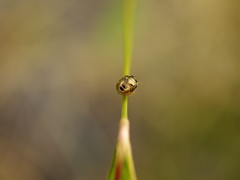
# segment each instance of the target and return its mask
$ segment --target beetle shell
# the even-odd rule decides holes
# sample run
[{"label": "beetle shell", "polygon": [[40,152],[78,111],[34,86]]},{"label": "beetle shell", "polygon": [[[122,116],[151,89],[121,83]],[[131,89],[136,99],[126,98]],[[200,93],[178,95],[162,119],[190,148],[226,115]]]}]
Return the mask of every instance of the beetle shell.
[{"label": "beetle shell", "polygon": [[116,85],[116,89],[118,93],[124,96],[129,96],[135,93],[135,91],[138,86],[138,81],[136,77],[131,75],[127,75],[123,77],[117,81]]}]

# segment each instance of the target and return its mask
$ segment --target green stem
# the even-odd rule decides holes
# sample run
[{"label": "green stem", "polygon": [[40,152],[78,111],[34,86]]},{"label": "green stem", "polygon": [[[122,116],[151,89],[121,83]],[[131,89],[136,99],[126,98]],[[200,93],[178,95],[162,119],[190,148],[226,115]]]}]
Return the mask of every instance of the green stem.
[{"label": "green stem", "polygon": [[130,75],[130,70],[132,55],[133,37],[134,16],[135,12],[136,4],[136,0],[123,0],[123,36],[124,54],[124,69],[123,74],[126,75]]},{"label": "green stem", "polygon": [[128,119],[128,97],[127,96],[123,96],[122,103],[122,112],[121,119]]},{"label": "green stem", "polygon": [[[118,179],[125,180],[137,180],[134,165],[131,148],[131,145],[129,137],[129,126],[130,124],[128,118],[128,96],[123,96],[122,103],[122,111],[121,118],[119,126],[119,130],[118,139],[113,160],[109,175],[108,180],[114,180]],[[123,75],[130,75],[130,68],[132,56],[133,25],[136,3],[137,0],[123,0],[123,28],[124,62],[124,68]]]},{"label": "green stem", "polygon": [[[134,16],[135,12],[136,4],[136,0],[123,0],[123,36],[124,54],[124,68],[123,75],[130,75],[130,70],[132,55],[133,37]],[[128,98],[127,96],[123,96],[122,105],[122,119],[128,119]]]}]

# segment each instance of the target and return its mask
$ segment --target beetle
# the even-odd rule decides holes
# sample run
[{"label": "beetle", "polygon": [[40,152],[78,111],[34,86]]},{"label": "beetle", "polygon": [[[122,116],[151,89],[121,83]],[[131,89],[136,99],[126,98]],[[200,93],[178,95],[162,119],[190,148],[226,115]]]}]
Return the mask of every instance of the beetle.
[{"label": "beetle", "polygon": [[129,96],[135,93],[135,91],[138,86],[138,81],[136,77],[132,75],[127,75],[123,77],[117,81],[116,85],[116,89],[118,93],[124,96]]}]

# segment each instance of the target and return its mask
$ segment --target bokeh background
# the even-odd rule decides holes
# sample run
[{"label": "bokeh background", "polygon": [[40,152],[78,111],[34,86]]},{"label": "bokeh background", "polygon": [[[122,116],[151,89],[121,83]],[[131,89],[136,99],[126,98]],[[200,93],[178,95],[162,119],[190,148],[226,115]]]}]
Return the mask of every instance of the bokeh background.
[{"label": "bokeh background", "polygon": [[[123,60],[121,13],[121,1],[99,0],[57,0],[0,0],[0,180],[87,180],[106,179],[113,155],[121,111],[121,96],[115,92],[115,83],[122,76]],[[217,0],[147,0],[139,0],[136,15],[133,59],[131,71],[145,86],[140,85],[135,95],[130,98],[129,113],[131,124],[131,139],[137,174],[140,180],[240,180],[240,13],[240,1],[236,0],[221,1]]]}]

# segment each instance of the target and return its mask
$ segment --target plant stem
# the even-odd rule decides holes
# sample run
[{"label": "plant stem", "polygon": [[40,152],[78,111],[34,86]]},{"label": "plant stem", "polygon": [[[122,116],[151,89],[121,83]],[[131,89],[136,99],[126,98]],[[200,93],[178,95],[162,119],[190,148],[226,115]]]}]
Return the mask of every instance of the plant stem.
[{"label": "plant stem", "polygon": [[[136,0],[123,0],[123,36],[124,54],[124,66],[123,75],[130,75],[130,70],[132,55],[133,37],[134,16],[135,12],[136,4]],[[123,96],[122,103],[122,119],[128,119],[128,98],[127,96]]]},{"label": "plant stem", "polygon": [[128,120],[128,97],[127,96],[123,96],[122,103],[122,112],[121,119],[127,120],[126,119]]},{"label": "plant stem", "polygon": [[133,35],[134,17],[136,5],[136,0],[123,0],[123,36],[124,54],[124,69],[123,74],[126,75],[130,75],[130,70],[132,54],[133,39]]},{"label": "plant stem", "polygon": [[[136,0],[123,0],[123,31],[124,59],[124,68],[123,75],[130,75],[130,71],[132,56],[133,36],[134,17],[136,5]],[[127,158],[129,173],[130,171],[131,180],[137,180],[134,165],[132,154],[131,145],[129,137],[129,129],[128,108],[128,96],[123,96],[122,103],[122,113],[121,117],[119,133],[125,129],[121,128],[122,127],[127,127],[125,131],[127,135],[125,139],[128,148],[127,155],[125,155]]]},{"label": "plant stem", "polygon": [[[109,175],[108,180],[137,180],[134,165],[132,154],[131,145],[129,135],[129,128],[130,124],[128,118],[128,96],[123,96],[122,103],[122,111],[121,118],[119,126],[118,138],[114,156],[112,164]],[[124,62],[124,68],[123,75],[130,75],[130,69],[132,54],[133,24],[136,4],[136,0],[123,0],[123,28]]]}]

